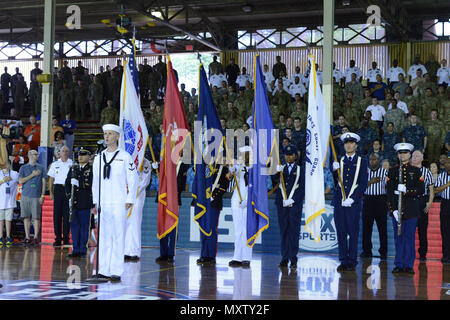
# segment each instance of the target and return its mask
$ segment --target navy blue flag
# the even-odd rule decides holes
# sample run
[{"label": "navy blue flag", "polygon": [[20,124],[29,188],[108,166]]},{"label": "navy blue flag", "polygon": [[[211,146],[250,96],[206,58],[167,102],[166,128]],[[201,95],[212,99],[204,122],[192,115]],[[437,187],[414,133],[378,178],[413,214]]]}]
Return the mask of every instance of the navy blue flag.
[{"label": "navy blue flag", "polygon": [[135,51],[136,51],[134,39],[132,40],[133,46],[132,50],[129,56],[129,66],[133,81],[138,96],[140,95],[139,82],[138,72],[137,70],[135,56]]},{"label": "navy blue flag", "polygon": [[[252,166],[249,171],[249,178],[247,208],[247,245],[253,247],[258,237],[269,225],[268,196],[267,187],[267,180],[268,176],[266,172],[268,162],[270,157],[274,158],[275,149],[278,145],[276,141],[273,122],[271,117],[265,83],[260,61],[259,54],[255,58],[255,68],[253,112],[252,119],[252,151],[253,157]],[[275,164],[272,160],[271,166]]]},{"label": "navy blue flag", "polygon": [[218,153],[214,154],[210,163],[206,163],[201,154],[206,154],[205,150],[208,148],[208,144],[214,142],[214,138],[209,139],[206,134],[208,130],[217,130],[221,133],[222,129],[217,111],[213,101],[211,92],[203,65],[200,65],[199,71],[198,104],[197,122],[201,122],[201,131],[199,135],[196,134],[195,139],[198,139],[198,149],[196,146],[195,163],[195,175],[192,189],[193,203],[195,212],[194,219],[198,224],[201,232],[207,236],[211,236],[213,226],[209,215],[211,202],[212,187],[214,183],[214,170],[217,164]]}]

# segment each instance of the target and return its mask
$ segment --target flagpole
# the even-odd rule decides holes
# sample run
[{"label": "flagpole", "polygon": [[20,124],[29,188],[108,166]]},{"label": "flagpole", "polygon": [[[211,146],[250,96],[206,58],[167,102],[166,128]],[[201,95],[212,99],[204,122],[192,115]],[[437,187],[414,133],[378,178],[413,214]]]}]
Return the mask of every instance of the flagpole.
[{"label": "flagpole", "polygon": [[[242,198],[239,186],[235,173],[233,171],[233,176],[238,193],[240,201],[240,203],[242,202]],[[223,137],[223,141],[225,145],[225,149],[228,160],[229,160],[232,160],[229,157],[227,143],[226,144],[226,139],[227,138]],[[231,161],[230,162],[230,164],[233,166]]]},{"label": "flagpole", "polygon": [[[346,198],[345,192],[344,188],[340,171],[340,168],[338,168],[337,171],[338,177],[338,181],[341,187],[342,192],[343,196],[344,201]],[[330,134],[330,142],[332,150],[333,156],[335,162],[339,162],[338,161],[336,153],[335,148],[331,134],[331,131]]]},{"label": "flagpole", "polygon": [[[152,159],[154,163],[157,162],[156,160],[152,146],[152,141],[153,143],[152,137],[150,137],[150,141],[148,143],[152,158]],[[159,180],[159,172],[157,167],[156,170],[156,172]]]}]

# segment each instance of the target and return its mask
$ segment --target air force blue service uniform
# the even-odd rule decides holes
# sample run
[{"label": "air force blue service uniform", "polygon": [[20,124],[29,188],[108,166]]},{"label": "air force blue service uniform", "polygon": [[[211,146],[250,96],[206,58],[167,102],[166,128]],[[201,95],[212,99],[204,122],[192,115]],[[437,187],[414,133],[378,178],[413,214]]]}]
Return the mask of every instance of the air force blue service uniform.
[{"label": "air force blue service uniform", "polygon": [[[72,243],[73,247],[72,254],[68,255],[71,257],[82,257],[86,255],[88,245],[91,216],[91,210],[94,206],[92,196],[92,181],[93,177],[92,166],[88,163],[82,167],[78,166],[69,170],[65,183],[65,191],[67,198],[71,198],[72,176],[72,171],[74,171],[74,177],[72,177],[78,181],[78,186],[74,186],[74,193],[72,217],[70,224],[72,235]],[[90,155],[89,150],[80,150],[79,155]]]},{"label": "air force blue service uniform", "polygon": [[228,189],[230,181],[227,177],[229,170],[227,166],[220,165],[216,170],[217,170],[214,174],[214,182],[218,178],[217,188],[216,186],[212,191],[212,196],[213,200],[211,202],[210,208],[207,213],[210,217],[211,235],[207,236],[200,232],[201,252],[200,258],[197,260],[197,264],[202,265],[206,265],[215,264],[215,259],[217,252],[218,233],[217,232],[220,212],[223,206],[223,195]]},{"label": "air force blue service uniform", "polygon": [[[346,155],[341,158],[340,163],[341,175],[345,193],[345,198],[344,200],[340,183],[336,188],[332,202],[334,209],[334,219],[337,233],[339,257],[341,264],[338,268],[338,271],[353,271],[357,263],[357,256],[359,229],[360,215],[362,208],[362,198],[368,184],[368,167],[367,160],[359,156],[355,152],[351,158]],[[351,133],[346,133],[340,137],[344,144],[351,141],[359,142],[360,138],[357,134]]]},{"label": "air force blue service uniform", "polygon": [[[387,180],[387,188],[388,208],[393,217],[392,218],[394,233],[394,238],[396,250],[393,273],[414,273],[413,269],[416,252],[415,251],[415,235],[418,219],[421,210],[420,199],[425,190],[424,180],[420,169],[412,166],[408,163],[405,165],[400,163],[401,167],[396,166],[389,169]],[[403,152],[412,152],[414,145],[407,143],[399,143],[394,146],[395,150],[400,153]],[[401,184],[404,188],[401,204],[401,213],[398,212],[398,195]],[[398,235],[398,220],[400,213],[402,217],[401,222],[401,236]],[[399,169],[402,173],[402,183],[399,182]]]},{"label": "air force blue service uniform", "polygon": [[[275,203],[277,207],[278,220],[280,229],[282,262],[281,260],[279,267],[286,267],[289,260],[291,263],[291,267],[295,268],[297,264],[297,256],[299,249],[299,238],[305,188],[305,171],[304,166],[298,166],[297,161],[291,164],[286,162],[282,172],[285,184],[286,192],[285,195],[280,181],[280,186],[277,191],[276,196]],[[293,145],[287,145],[284,150],[285,155],[297,154],[297,148]],[[290,199],[294,201],[292,204],[285,205]],[[280,175],[278,174],[276,179],[280,180]]]}]

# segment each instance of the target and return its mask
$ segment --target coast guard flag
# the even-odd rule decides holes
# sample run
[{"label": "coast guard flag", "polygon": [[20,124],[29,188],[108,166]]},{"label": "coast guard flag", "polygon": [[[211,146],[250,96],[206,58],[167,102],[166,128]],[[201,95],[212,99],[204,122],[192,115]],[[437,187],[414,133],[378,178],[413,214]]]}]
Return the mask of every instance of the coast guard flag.
[{"label": "coast guard flag", "polygon": [[168,235],[178,224],[179,209],[178,202],[177,174],[176,170],[180,155],[180,151],[179,146],[184,144],[189,136],[189,129],[185,113],[176,81],[175,74],[169,57],[167,68],[167,79],[164,110],[163,121],[163,148],[162,152],[163,156],[160,165],[160,169],[157,217],[157,238],[161,239]]},{"label": "coast guard flag", "polygon": [[119,147],[123,149],[129,153],[134,161],[135,166],[137,170],[141,171],[146,147],[149,137],[143,114],[141,109],[139,96],[138,79],[134,56],[134,44],[133,47],[133,51],[130,55],[128,63],[125,63],[122,79],[120,99],[120,118],[119,123],[122,129],[122,133],[119,140]]},{"label": "coast guard flag", "polygon": [[214,183],[214,170],[218,154],[213,154],[211,163],[206,163],[201,155],[205,153],[209,143],[215,140],[208,141],[206,134],[207,130],[219,130],[216,132],[222,132],[222,128],[219,119],[218,113],[213,101],[212,96],[203,65],[200,65],[199,76],[199,84],[198,91],[199,107],[196,120],[202,124],[200,135],[194,139],[200,141],[196,145],[195,170],[195,174],[192,191],[194,210],[194,221],[196,221],[202,233],[206,236],[211,236],[213,226],[209,215],[211,202],[210,200],[212,187]]},{"label": "coast guard flag", "polygon": [[306,146],[305,189],[309,191],[305,193],[305,228],[311,235],[316,242],[320,242],[321,220],[321,216],[325,211],[325,205],[323,167],[327,154],[327,149],[329,144],[330,130],[330,124],[326,112],[323,99],[316,72],[315,62],[312,56],[309,56],[311,67],[311,73],[309,79],[308,112]]},{"label": "coast guard flag", "polygon": [[270,111],[266,89],[266,85],[264,81],[264,76],[261,68],[260,57],[256,54],[255,61],[255,77],[254,81],[255,87],[252,118],[252,141],[251,145],[253,158],[252,165],[249,171],[249,176],[247,208],[247,245],[253,247],[258,237],[263,231],[269,227],[268,195],[267,188],[267,180],[268,176],[265,173],[269,155],[274,157],[275,152],[272,152],[273,148],[277,148],[278,144],[275,138],[275,133]]}]

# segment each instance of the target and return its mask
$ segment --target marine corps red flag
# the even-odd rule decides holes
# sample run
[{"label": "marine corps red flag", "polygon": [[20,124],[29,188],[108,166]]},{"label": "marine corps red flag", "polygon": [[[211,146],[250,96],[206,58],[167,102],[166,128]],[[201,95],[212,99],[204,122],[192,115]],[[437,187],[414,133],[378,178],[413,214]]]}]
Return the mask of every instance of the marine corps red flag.
[{"label": "marine corps red flag", "polygon": [[167,79],[164,110],[163,121],[163,157],[160,164],[160,174],[158,204],[157,227],[157,235],[159,239],[163,238],[175,228],[178,224],[178,217],[179,213],[178,208],[177,173],[176,167],[180,158],[180,152],[189,135],[189,129],[185,113],[171,62],[169,57],[167,69]]}]

